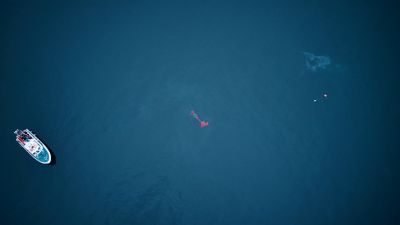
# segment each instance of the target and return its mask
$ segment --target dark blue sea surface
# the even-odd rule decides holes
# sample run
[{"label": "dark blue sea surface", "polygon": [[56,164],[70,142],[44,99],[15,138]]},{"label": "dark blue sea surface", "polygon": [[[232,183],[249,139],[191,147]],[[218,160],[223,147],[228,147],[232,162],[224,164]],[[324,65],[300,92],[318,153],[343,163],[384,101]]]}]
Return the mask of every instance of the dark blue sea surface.
[{"label": "dark blue sea surface", "polygon": [[[381,1],[275,1],[64,1],[6,1],[0,3],[0,125],[1,151],[0,164],[1,224],[58,225],[85,224],[192,225],[213,224],[246,225],[269,224],[295,225],[399,224],[400,153],[398,129],[400,125],[398,62],[399,47],[398,18],[395,5]],[[56,160],[54,165],[44,166],[32,159],[14,140],[13,130],[29,128],[53,151]],[[329,57],[329,65],[314,71],[307,68],[305,52],[319,56]],[[210,125],[203,129],[190,114],[191,109]]]}]

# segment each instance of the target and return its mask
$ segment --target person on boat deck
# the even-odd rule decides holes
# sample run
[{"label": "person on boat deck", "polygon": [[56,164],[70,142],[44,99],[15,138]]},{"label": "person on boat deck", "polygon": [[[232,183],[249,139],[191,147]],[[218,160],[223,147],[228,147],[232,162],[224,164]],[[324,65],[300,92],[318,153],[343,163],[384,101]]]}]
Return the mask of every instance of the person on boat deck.
[{"label": "person on boat deck", "polygon": [[21,135],[24,140],[24,141],[28,141],[29,139],[29,138],[28,134],[24,133],[21,134]]}]

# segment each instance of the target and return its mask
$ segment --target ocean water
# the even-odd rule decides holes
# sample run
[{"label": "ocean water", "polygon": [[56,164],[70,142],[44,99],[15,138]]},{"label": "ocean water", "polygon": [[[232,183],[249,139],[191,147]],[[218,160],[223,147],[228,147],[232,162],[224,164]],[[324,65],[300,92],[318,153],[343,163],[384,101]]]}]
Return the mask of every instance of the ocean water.
[{"label": "ocean water", "polygon": [[[51,225],[90,224],[186,225],[209,224],[249,225],[264,224],[399,224],[399,147],[397,130],[400,124],[398,101],[398,39],[395,6],[388,3],[357,1],[304,2],[282,1],[84,1],[57,3],[50,1],[2,1],[0,9],[1,44],[0,53],[0,133],[2,142],[0,164],[1,224],[47,224]],[[45,166],[36,163],[14,140],[13,130],[29,128],[48,145],[56,158],[55,165]],[[329,57],[331,64],[314,72],[308,69],[304,52]],[[194,110],[211,125],[203,129],[189,114]]]}]

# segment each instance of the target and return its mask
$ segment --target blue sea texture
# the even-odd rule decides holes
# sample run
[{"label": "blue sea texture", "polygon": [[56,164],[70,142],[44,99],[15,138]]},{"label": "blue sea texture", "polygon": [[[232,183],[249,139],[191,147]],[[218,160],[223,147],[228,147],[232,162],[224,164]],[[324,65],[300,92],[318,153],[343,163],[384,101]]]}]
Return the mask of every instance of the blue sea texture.
[{"label": "blue sea texture", "polygon": [[[399,224],[400,176],[398,130],[400,126],[398,59],[400,37],[397,31],[399,15],[395,6],[388,2],[358,1],[141,1],[22,1],[0,2],[0,125],[1,151],[0,164],[1,224],[34,225],[38,224],[61,225],[83,224],[110,225],[237,225],[286,224],[307,225]],[[55,165],[40,165],[15,142],[15,128],[32,130],[55,155]],[[207,121],[209,126],[200,128],[201,121]],[[191,113],[192,109],[200,116],[198,121]]]}]

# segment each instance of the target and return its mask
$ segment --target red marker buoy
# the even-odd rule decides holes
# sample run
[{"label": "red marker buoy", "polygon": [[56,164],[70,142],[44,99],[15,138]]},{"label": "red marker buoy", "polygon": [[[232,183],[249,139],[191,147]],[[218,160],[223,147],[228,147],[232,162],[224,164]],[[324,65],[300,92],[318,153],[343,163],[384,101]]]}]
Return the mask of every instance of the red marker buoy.
[{"label": "red marker buoy", "polygon": [[200,123],[200,127],[203,128],[208,126],[208,122],[206,121],[201,121]]},{"label": "red marker buoy", "polygon": [[208,126],[209,125],[208,121],[202,121],[199,117],[195,112],[193,109],[191,112],[192,117],[197,120],[200,124],[200,127],[203,128]]}]

